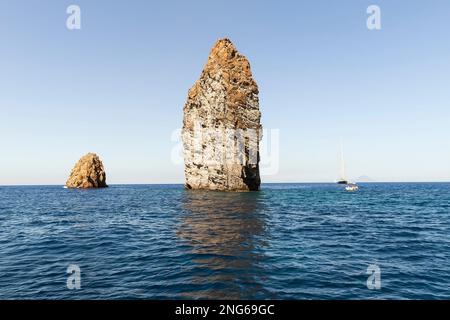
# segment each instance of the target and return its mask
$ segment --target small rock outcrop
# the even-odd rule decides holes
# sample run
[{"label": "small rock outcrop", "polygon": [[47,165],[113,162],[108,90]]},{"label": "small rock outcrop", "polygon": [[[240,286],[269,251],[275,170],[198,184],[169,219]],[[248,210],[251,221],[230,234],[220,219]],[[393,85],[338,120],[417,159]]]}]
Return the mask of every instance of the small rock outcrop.
[{"label": "small rock outcrop", "polygon": [[259,162],[259,145],[262,129],[260,122],[261,115],[259,109],[258,87],[252,76],[250,65],[246,57],[240,54],[229,39],[221,39],[216,42],[211,51],[206,65],[199,79],[189,91],[187,101],[184,107],[183,130],[183,143],[184,149],[186,188],[191,189],[219,190],[228,191],[250,191],[259,190],[260,185]]},{"label": "small rock outcrop", "polygon": [[103,188],[107,187],[106,180],[106,174],[102,162],[98,156],[94,153],[88,153],[79,160],[74,167],[71,172],[70,176],[67,181],[65,186],[68,188],[81,188],[85,189],[92,188]]}]

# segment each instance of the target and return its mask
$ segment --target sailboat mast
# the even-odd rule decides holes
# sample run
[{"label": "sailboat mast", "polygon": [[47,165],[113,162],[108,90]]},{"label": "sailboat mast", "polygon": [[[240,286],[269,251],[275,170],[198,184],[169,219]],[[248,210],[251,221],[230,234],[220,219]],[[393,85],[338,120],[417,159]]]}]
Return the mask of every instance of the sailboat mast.
[{"label": "sailboat mast", "polygon": [[345,180],[345,166],[344,155],[343,144],[342,137],[340,142],[341,152],[341,179],[344,180]]}]

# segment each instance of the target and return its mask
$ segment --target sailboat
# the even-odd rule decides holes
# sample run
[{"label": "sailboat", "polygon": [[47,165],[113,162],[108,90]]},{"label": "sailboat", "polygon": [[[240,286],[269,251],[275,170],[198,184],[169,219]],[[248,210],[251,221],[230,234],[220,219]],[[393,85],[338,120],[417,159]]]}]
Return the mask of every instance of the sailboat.
[{"label": "sailboat", "polygon": [[345,165],[343,147],[343,143],[341,138],[341,156],[340,154],[341,162],[341,170],[340,177],[337,181],[337,184],[342,184],[346,185],[345,190],[348,191],[356,191],[360,188],[354,183],[352,183],[348,181],[345,177]]},{"label": "sailboat", "polygon": [[345,177],[345,166],[343,148],[343,143],[341,138],[340,150],[341,168],[340,177],[337,181],[337,184],[348,184],[348,182],[346,178]]}]

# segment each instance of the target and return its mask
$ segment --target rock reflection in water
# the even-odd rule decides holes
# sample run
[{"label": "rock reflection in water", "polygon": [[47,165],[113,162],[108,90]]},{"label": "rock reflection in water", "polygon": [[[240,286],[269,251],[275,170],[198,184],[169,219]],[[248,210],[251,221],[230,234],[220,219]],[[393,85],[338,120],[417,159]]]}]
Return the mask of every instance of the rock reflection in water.
[{"label": "rock reflection in water", "polygon": [[184,211],[178,231],[178,236],[185,241],[191,248],[189,256],[194,266],[190,273],[192,274],[192,288],[197,288],[192,292],[185,292],[181,295],[190,298],[227,299],[238,299],[242,297],[257,297],[264,294],[262,286],[264,279],[264,273],[260,263],[264,257],[262,249],[265,245],[266,224],[262,202],[263,193],[233,193],[198,191],[192,191],[186,190],[183,201]]}]

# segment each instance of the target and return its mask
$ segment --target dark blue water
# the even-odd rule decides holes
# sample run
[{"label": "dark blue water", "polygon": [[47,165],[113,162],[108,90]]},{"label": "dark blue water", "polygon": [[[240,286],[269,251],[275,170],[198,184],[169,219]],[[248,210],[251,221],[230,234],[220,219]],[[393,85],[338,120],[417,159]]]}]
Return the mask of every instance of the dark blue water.
[{"label": "dark blue water", "polygon": [[[357,193],[347,193],[340,186],[329,184],[280,184],[264,186],[260,193],[231,193],[186,191],[178,185],[118,186],[97,190],[67,190],[59,186],[31,187],[0,187],[0,299],[163,299],[167,298],[326,299],[450,299],[450,184],[363,184]],[[69,290],[66,285],[67,268],[72,263],[81,268],[81,290]],[[377,264],[381,271],[381,289],[367,289],[367,266]]]}]

